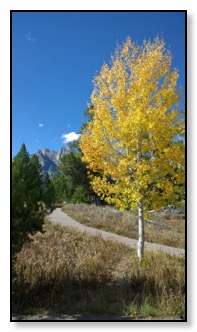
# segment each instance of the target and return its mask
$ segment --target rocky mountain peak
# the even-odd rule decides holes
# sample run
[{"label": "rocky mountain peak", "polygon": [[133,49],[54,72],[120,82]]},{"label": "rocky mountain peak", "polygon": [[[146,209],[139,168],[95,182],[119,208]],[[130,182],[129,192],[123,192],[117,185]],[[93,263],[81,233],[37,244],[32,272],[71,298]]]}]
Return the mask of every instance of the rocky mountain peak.
[{"label": "rocky mountain peak", "polygon": [[35,153],[38,157],[38,158],[43,170],[43,173],[48,173],[49,177],[51,178],[56,171],[59,163],[60,158],[65,154],[70,152],[69,148],[67,147],[62,147],[58,152],[53,150],[50,150],[46,148],[39,150]]}]

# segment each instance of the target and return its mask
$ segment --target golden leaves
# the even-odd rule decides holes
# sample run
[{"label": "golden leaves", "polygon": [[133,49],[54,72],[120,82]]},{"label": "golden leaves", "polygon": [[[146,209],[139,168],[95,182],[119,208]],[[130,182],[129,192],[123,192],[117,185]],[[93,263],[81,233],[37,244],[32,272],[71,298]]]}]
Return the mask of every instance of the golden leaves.
[{"label": "golden leaves", "polygon": [[184,121],[176,107],[180,98],[180,91],[176,88],[178,77],[178,70],[171,71],[171,54],[165,50],[165,42],[157,38],[153,41],[144,41],[143,46],[135,45],[128,37],[126,42],[116,50],[110,67],[106,64],[102,66],[100,73],[94,80],[94,89],[90,99],[94,107],[92,111],[93,119],[88,125],[88,130],[81,136],[80,143],[84,155],[83,159],[87,164],[90,170],[100,173],[100,176],[91,175],[93,189],[110,203],[116,204],[119,208],[134,207],[143,195],[145,203],[149,204],[155,200],[160,204],[166,199],[173,195],[174,185],[178,183],[183,184],[184,160],[184,142],[175,143],[178,136],[184,134]]}]

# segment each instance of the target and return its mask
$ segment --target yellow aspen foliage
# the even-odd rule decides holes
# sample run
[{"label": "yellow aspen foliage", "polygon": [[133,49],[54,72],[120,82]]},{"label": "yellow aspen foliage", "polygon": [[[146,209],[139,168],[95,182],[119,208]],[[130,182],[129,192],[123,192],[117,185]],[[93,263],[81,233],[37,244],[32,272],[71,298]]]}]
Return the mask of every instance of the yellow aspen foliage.
[{"label": "yellow aspen foliage", "polygon": [[157,37],[153,42],[145,40],[141,46],[136,44],[128,37],[124,44],[116,49],[110,65],[104,64],[99,74],[93,79],[94,89],[91,96],[91,102],[93,106],[91,110],[92,119],[84,130],[79,142],[83,153],[83,161],[87,163],[92,186],[95,192],[109,203],[115,205],[121,209],[127,208],[132,209],[137,207],[142,201],[145,212],[149,209],[156,209],[166,205],[175,203],[179,200],[184,187],[184,127],[184,112],[180,111],[181,90],[177,88],[178,73],[176,69],[171,68],[172,56],[170,52],[165,49],[165,42]]}]

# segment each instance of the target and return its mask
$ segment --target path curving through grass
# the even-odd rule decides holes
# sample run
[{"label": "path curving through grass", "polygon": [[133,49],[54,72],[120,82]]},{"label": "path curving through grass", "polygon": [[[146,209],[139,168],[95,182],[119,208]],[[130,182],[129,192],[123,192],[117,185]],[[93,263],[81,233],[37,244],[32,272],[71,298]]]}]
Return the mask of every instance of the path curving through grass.
[{"label": "path curving through grass", "polygon": [[[94,235],[99,234],[105,239],[113,240],[119,242],[123,243],[131,248],[133,248],[137,249],[137,245],[138,241],[137,240],[122,236],[112,233],[86,226],[73,219],[66,214],[67,213],[62,212],[61,208],[56,208],[52,213],[48,215],[47,219],[52,222],[57,223],[59,223],[65,226],[69,226],[73,227],[82,232],[86,232],[86,233]],[[162,252],[170,255],[174,255],[180,257],[184,257],[185,255],[185,251],[184,249],[171,247],[155,243],[150,243],[145,241],[145,250],[152,251]]]}]

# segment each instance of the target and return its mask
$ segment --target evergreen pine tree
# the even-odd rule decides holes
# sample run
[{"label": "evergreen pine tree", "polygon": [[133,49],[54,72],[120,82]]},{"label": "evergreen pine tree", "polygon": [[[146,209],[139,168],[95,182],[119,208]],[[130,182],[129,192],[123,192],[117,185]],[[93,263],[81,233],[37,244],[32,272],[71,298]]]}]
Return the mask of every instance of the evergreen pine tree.
[{"label": "evergreen pine tree", "polygon": [[48,173],[44,176],[43,186],[42,199],[42,200],[46,207],[46,208],[51,210],[52,211],[55,205],[56,198],[55,197],[55,188],[52,181],[50,179]]},{"label": "evergreen pine tree", "polygon": [[61,202],[69,200],[70,192],[68,183],[66,178],[65,175],[61,174],[59,174],[58,172],[54,174],[51,180],[52,183],[54,187],[55,193],[55,202]]},{"label": "evergreen pine tree", "polygon": [[38,231],[42,231],[44,213],[40,209],[40,204],[41,182],[41,178],[39,172],[39,166],[38,161],[34,158],[30,158],[29,153],[27,152],[25,144],[21,144],[23,145],[18,153],[14,158],[12,164],[12,253],[14,257],[17,252],[19,252],[25,242],[30,239],[29,235],[31,235]]}]

